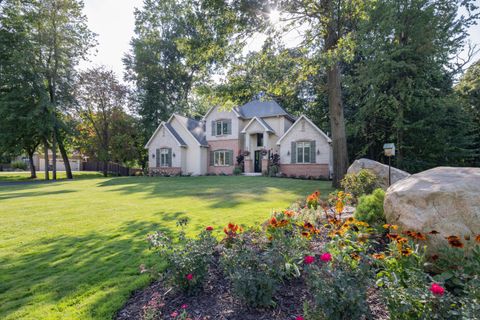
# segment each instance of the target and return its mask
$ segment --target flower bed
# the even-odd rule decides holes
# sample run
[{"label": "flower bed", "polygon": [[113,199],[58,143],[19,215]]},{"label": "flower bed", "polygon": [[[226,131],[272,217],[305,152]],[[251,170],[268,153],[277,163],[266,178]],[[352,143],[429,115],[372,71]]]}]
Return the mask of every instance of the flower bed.
[{"label": "flower bed", "polygon": [[[231,222],[222,230],[223,238],[219,243],[213,235],[215,228],[208,226],[194,239],[188,239],[182,230],[174,240],[160,232],[148,236],[150,243],[168,265],[166,271],[160,275],[160,279],[145,290],[135,293],[118,315],[117,319],[343,319],[477,319],[480,314],[480,281],[478,273],[480,266],[480,236],[464,239],[448,235],[451,246],[439,255],[426,257],[422,241],[431,236],[442,236],[433,231],[427,234],[398,229],[395,225],[372,226],[363,221],[342,217],[342,213],[350,198],[349,194],[341,192],[330,196],[327,201],[321,201],[319,192],[315,192],[287,210],[273,214],[261,227],[245,229]],[[182,229],[188,221],[182,220],[178,224]],[[143,266],[142,272],[152,271]]]}]

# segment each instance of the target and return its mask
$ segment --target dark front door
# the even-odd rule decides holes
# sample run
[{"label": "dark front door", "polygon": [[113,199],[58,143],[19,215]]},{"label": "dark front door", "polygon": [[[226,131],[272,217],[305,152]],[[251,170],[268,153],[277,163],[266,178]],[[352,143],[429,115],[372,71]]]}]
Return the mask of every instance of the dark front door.
[{"label": "dark front door", "polygon": [[254,152],[254,172],[262,172],[261,163],[261,151],[258,150]]}]

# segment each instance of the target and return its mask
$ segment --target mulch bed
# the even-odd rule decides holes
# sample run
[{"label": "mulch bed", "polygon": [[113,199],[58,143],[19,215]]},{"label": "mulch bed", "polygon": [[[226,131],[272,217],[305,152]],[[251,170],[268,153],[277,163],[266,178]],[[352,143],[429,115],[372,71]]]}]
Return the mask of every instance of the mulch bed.
[{"label": "mulch bed", "polygon": [[[210,271],[210,275],[203,291],[193,296],[187,296],[166,286],[160,281],[156,281],[146,288],[133,293],[131,297],[126,304],[118,313],[115,319],[120,320],[143,319],[143,308],[155,293],[160,293],[163,298],[162,319],[174,319],[169,315],[175,311],[180,311],[183,304],[188,304],[187,310],[193,319],[204,320],[204,319],[227,320],[291,320],[303,313],[303,305],[305,301],[310,301],[307,286],[302,278],[295,279],[284,283],[274,297],[277,306],[266,309],[251,309],[246,307],[230,293],[230,284],[223,274],[217,263]],[[377,288],[371,288],[368,293],[368,303],[374,319],[378,320],[389,319],[388,312],[381,300]],[[314,251],[320,251],[323,246],[322,242],[312,243]]]}]

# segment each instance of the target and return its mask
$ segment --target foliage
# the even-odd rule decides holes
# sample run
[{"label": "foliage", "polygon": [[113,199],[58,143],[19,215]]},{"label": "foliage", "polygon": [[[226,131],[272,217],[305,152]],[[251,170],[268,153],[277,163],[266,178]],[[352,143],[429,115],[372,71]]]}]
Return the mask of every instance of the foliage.
[{"label": "foliage", "polygon": [[[178,242],[174,242],[171,238],[161,232],[157,232],[153,234],[149,235],[148,239],[152,247],[156,248],[162,258],[168,263],[167,280],[173,285],[180,288],[187,293],[192,293],[202,287],[206,278],[209,266],[212,261],[214,246],[216,245],[216,241],[209,230],[202,231],[196,239],[187,239],[183,230],[178,234]],[[188,224],[187,218],[177,221],[177,225],[183,228]]]},{"label": "foliage", "polygon": [[354,214],[355,218],[361,221],[364,221],[370,224],[385,224],[385,218],[383,205],[384,203],[385,192],[382,188],[378,188],[373,191],[373,193],[368,195],[364,195],[360,197]]},{"label": "foliage", "polygon": [[358,173],[354,173],[346,174],[341,183],[342,188],[348,192],[352,194],[355,199],[358,199],[361,195],[370,194],[377,188],[379,183],[378,178],[371,170],[365,169],[361,169]]},{"label": "foliage", "polygon": [[14,169],[18,169],[25,170],[27,169],[27,165],[24,161],[18,160],[20,161],[15,161],[11,163],[11,167]]},{"label": "foliage", "polygon": [[242,174],[243,172],[242,168],[238,166],[236,166],[233,171],[233,175],[237,176]]}]

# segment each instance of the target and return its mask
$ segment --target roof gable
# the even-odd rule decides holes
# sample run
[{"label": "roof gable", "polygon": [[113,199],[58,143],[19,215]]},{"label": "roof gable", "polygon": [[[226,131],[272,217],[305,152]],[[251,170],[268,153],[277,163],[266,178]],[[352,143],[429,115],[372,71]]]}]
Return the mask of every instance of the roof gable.
[{"label": "roof gable", "polygon": [[164,127],[174,138],[181,147],[186,147],[187,145],[175,129],[168,123],[162,121],[155,131],[152,135],[148,142],[146,143],[145,148],[148,148],[151,143],[155,138],[158,133],[159,133],[161,128]]},{"label": "roof gable", "polygon": [[253,118],[252,118],[244,128],[242,131],[242,133],[246,133],[248,128],[254,123],[256,122],[260,124],[265,130],[267,132],[275,133],[275,132],[264,120],[260,118],[255,117]]},{"label": "roof gable", "polygon": [[293,128],[297,126],[301,121],[303,119],[313,127],[316,131],[320,133],[320,135],[326,139],[328,143],[331,143],[331,139],[319,128],[308,118],[304,115],[301,115],[286,132],[281,136],[277,142],[277,145],[280,145],[281,141],[292,131],[293,131]]},{"label": "roof gable", "polygon": [[176,118],[179,122],[186,130],[186,131],[190,133],[200,146],[208,146],[208,141],[207,143],[204,125],[204,122],[195,120],[187,117],[176,114],[173,114],[168,121],[169,122],[174,118]]}]

